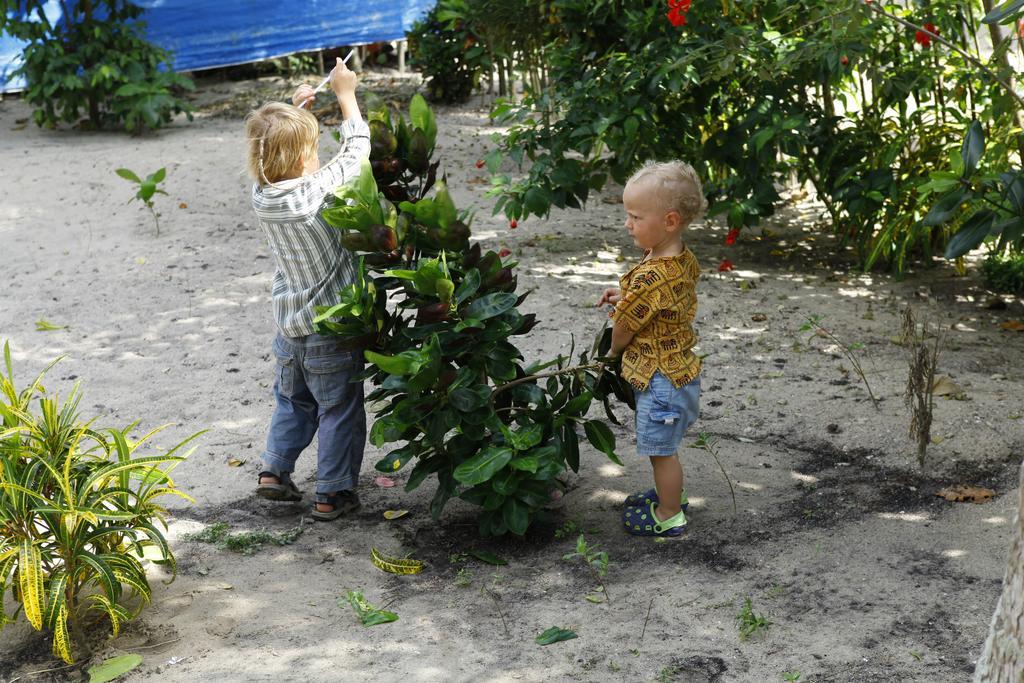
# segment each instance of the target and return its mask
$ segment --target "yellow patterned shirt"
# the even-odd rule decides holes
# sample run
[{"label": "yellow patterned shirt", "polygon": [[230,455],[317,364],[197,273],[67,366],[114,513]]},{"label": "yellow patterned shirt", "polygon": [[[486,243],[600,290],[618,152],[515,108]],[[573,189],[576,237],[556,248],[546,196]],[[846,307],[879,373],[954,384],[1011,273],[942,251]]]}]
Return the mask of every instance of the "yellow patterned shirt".
[{"label": "yellow patterned shirt", "polygon": [[691,351],[697,340],[692,324],[697,310],[696,283],[701,270],[692,252],[684,247],[684,251],[677,256],[656,258],[644,261],[633,268],[620,279],[622,298],[609,316],[636,334],[622,353],[621,374],[637,391],[645,391],[655,371],[659,371],[677,387],[684,386],[700,374],[701,360]]}]

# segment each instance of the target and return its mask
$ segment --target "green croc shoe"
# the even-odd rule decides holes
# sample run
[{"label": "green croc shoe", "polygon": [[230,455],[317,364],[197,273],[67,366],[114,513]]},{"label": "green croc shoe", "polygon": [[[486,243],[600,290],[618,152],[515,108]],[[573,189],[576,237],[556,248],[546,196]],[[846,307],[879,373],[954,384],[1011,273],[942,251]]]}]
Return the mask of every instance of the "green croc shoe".
[{"label": "green croc shoe", "polygon": [[659,521],[654,512],[656,504],[652,502],[647,506],[641,506],[627,507],[622,516],[623,523],[626,530],[630,535],[673,537],[681,535],[686,530],[687,522],[685,513],[681,511],[674,516],[664,521]]},{"label": "green croc shoe", "polygon": [[[632,494],[626,498],[623,504],[627,507],[646,506],[652,503],[658,503],[659,499],[655,487],[646,491]],[[688,511],[688,497],[684,488],[681,494],[680,504],[683,512]]]}]

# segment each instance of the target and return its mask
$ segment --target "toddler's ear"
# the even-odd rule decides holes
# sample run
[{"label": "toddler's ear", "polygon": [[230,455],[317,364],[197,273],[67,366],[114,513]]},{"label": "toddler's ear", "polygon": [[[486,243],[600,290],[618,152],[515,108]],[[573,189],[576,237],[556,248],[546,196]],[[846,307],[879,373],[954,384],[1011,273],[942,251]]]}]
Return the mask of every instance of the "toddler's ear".
[{"label": "toddler's ear", "polygon": [[666,228],[672,231],[681,231],[685,226],[683,223],[682,218],[679,212],[674,210],[667,213],[665,217]]}]

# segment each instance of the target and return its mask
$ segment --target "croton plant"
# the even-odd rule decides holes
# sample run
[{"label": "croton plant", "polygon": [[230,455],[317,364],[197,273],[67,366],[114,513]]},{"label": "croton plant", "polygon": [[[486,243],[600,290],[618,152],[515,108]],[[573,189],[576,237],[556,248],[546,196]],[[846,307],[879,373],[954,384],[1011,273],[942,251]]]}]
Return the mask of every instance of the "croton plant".
[{"label": "croton plant", "polygon": [[518,311],[529,293],[517,294],[516,261],[471,242],[472,213],[457,210],[443,178],[437,179],[438,162],[432,162],[437,130],[433,112],[419,95],[410,104],[408,121],[399,111],[384,107],[370,112],[372,152],[358,179],[337,189],[333,205],[323,211],[326,222],[342,231],[345,245],[358,255],[359,278],[340,294],[339,304],[318,310],[317,332],[363,339],[368,367],[366,374],[375,388],[366,398],[377,410],[369,438],[375,446],[392,448],[375,466],[387,474],[411,467],[405,489],[410,492],[434,474],[438,485],[430,507],[435,520],[454,496],[482,507],[478,529],[482,535],[522,534],[564,485],[559,475],[580,467],[580,434],[617,464],[614,435],[604,421],[586,417],[593,402],[603,403],[608,419],[616,421],[608,403],[612,395],[632,405],[632,391],[602,359],[610,345],[610,329],[602,332],[587,351],[528,363],[514,341],[537,326],[536,314]]}]

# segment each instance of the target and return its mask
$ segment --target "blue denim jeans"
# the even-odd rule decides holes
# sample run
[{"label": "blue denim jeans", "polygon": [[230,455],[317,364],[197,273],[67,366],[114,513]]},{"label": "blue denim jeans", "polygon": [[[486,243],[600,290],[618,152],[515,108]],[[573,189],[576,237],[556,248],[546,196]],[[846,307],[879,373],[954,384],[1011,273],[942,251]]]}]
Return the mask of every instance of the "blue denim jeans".
[{"label": "blue denim jeans", "polygon": [[344,350],[338,338],[313,334],[305,337],[289,338],[278,333],[272,346],[276,361],[274,392],[276,403],[263,456],[266,470],[282,478],[290,477],[300,453],[311,443],[314,435],[318,434],[318,452],[316,491],[320,501],[324,495],[339,491],[355,489],[363,458],[366,436],[363,383],[354,380],[363,370],[362,350]]},{"label": "blue denim jeans", "polygon": [[635,392],[636,402],[635,422],[638,454],[642,456],[670,456],[675,454],[687,430],[699,418],[700,375],[684,386],[676,388],[669,379],[656,371],[651,379],[647,391]]}]

